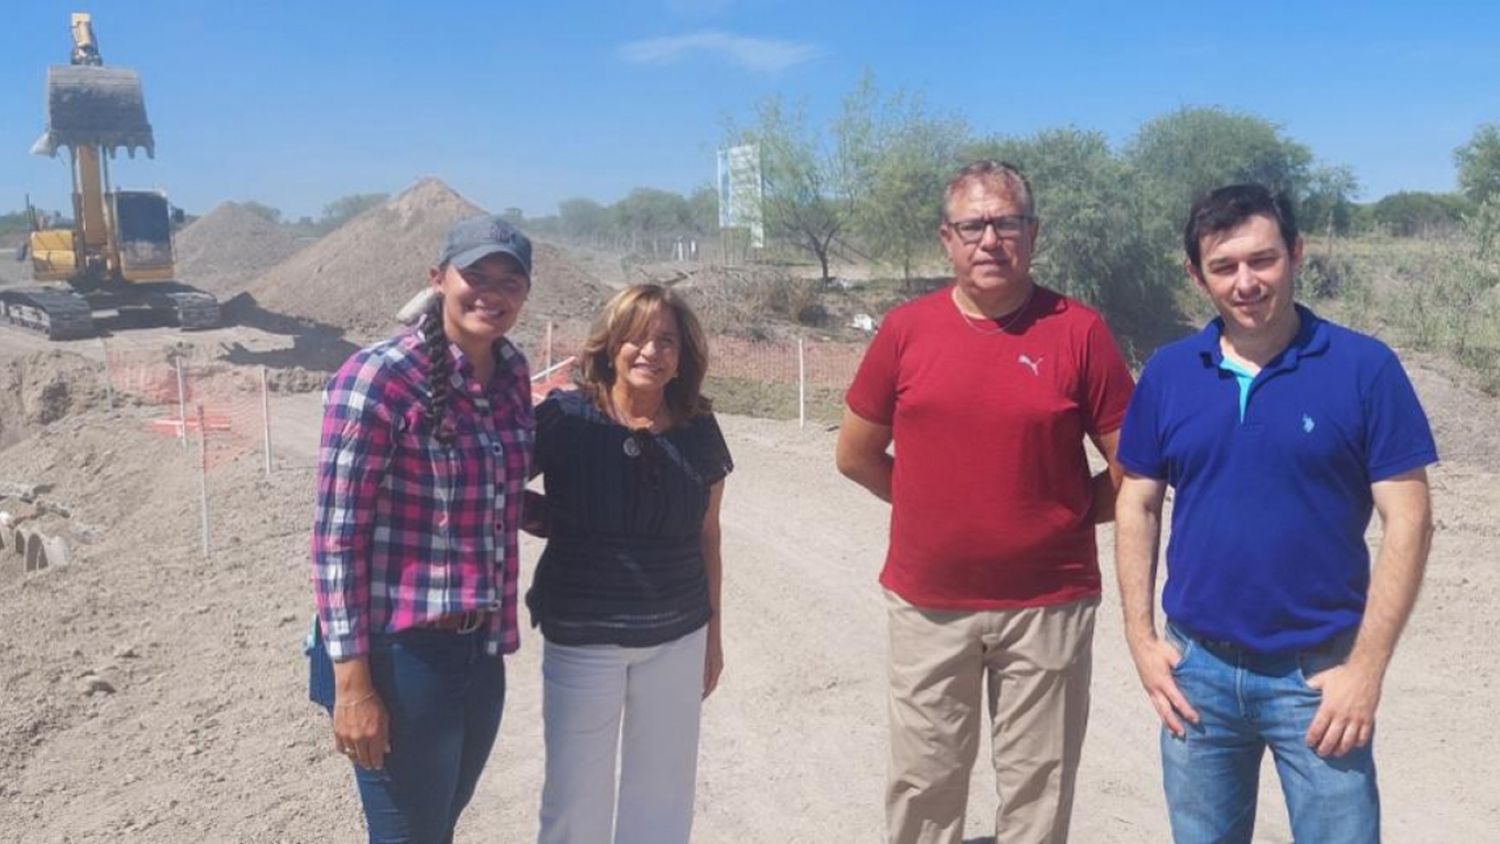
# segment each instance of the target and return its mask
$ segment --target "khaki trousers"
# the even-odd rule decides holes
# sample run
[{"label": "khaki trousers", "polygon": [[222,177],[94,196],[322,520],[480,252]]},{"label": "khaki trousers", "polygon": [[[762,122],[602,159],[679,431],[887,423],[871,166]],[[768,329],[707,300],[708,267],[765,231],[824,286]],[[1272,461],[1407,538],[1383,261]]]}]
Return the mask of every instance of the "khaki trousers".
[{"label": "khaki trousers", "polygon": [[994,611],[956,612],[920,609],[886,589],[890,640],[889,709],[891,750],[886,799],[888,839],[893,844],[962,844],[970,773],[978,753],[981,691],[987,695],[999,807],[995,821],[996,842],[1066,842],[1079,761],[1088,718],[1092,639],[1098,596],[1063,605]]}]

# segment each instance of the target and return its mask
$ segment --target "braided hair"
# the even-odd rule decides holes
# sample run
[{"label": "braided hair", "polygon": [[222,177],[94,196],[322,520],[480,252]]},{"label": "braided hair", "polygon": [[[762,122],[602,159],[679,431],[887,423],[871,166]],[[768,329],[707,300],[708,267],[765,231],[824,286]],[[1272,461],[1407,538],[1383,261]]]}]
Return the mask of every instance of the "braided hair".
[{"label": "braided hair", "polygon": [[436,440],[444,446],[451,445],[455,433],[443,424],[451,397],[452,362],[448,347],[448,339],[444,331],[443,312],[443,296],[438,294],[431,297],[429,305],[423,312],[419,326],[424,338],[424,350],[428,358],[427,383],[431,397],[426,413],[426,420]]}]

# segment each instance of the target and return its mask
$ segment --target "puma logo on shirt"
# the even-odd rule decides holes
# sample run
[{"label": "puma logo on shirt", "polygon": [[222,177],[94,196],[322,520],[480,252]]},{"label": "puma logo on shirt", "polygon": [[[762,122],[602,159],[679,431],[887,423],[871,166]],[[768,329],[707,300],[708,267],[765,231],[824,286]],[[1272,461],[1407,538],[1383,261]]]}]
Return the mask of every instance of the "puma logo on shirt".
[{"label": "puma logo on shirt", "polygon": [[1039,366],[1044,358],[1040,357],[1033,361],[1029,356],[1025,354],[1018,355],[1018,363],[1028,367],[1034,376],[1039,376]]}]

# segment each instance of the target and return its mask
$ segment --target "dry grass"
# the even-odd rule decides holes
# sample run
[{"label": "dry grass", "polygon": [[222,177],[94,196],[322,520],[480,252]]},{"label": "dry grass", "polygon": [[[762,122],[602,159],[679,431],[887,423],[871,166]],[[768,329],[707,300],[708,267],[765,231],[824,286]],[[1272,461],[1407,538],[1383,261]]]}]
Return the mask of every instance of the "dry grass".
[{"label": "dry grass", "polygon": [[1309,245],[1303,276],[1306,294],[1328,315],[1397,346],[1432,352],[1461,363],[1478,387],[1491,394],[1500,393],[1500,254],[1483,246],[1485,231],[1477,224],[1460,236],[1434,239],[1365,237],[1335,241],[1330,256],[1327,244],[1318,240]]}]

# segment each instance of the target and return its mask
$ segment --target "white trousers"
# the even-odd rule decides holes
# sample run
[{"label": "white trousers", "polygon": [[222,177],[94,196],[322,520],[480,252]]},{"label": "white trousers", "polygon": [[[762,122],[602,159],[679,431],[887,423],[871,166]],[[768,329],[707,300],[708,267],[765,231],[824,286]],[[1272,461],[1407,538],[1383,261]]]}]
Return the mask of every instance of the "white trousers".
[{"label": "white trousers", "polygon": [[707,631],[704,627],[677,640],[644,649],[605,645],[568,646],[545,642],[543,660],[543,706],[546,759],[538,844],[686,844],[689,840],[693,814],[700,715]]}]

